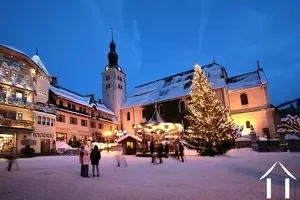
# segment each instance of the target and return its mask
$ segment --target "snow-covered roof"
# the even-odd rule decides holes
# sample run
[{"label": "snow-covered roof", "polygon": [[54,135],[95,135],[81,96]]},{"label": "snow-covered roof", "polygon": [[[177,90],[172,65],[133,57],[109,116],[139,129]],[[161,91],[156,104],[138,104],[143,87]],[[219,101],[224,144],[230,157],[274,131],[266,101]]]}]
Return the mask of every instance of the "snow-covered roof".
[{"label": "snow-covered roof", "polygon": [[50,75],[45,66],[38,55],[34,55],[31,59],[44,71],[50,78]]},{"label": "snow-covered roof", "polygon": [[48,76],[50,77],[50,75],[46,68],[43,64],[39,57],[36,55],[31,58],[25,53],[22,51],[14,47],[2,44],[0,44],[0,46],[5,47],[3,48],[9,49],[22,55],[26,57],[30,60],[40,69]]},{"label": "snow-covered roof", "polygon": [[56,95],[62,98],[78,104],[89,107],[93,107],[93,105],[96,109],[109,114],[114,115],[115,115],[114,112],[107,108],[105,105],[95,101],[93,101],[92,96],[93,95],[82,95],[67,89],[59,86],[56,86],[50,85],[50,91],[51,91]]},{"label": "snow-covered roof", "polygon": [[298,104],[300,105],[299,101],[300,103],[300,98],[296,98],[298,99],[293,99],[295,100],[285,102],[275,107],[277,107],[277,108],[282,110],[283,109],[288,109],[292,107],[294,107],[296,109],[300,109],[300,106],[298,106]]},{"label": "snow-covered roof", "polygon": [[267,80],[265,75],[262,69],[260,68],[256,71],[248,73],[233,77],[227,78],[227,80],[228,90],[231,91],[237,90],[246,89],[259,86],[263,84],[267,84]]},{"label": "snow-covered roof", "polygon": [[118,141],[115,142],[119,143],[123,141],[125,139],[129,137],[130,137],[138,141],[138,142],[142,142],[142,139],[138,137],[138,136],[133,134],[127,133],[127,134],[123,136],[116,140]]},{"label": "snow-covered roof", "polygon": [[[189,95],[190,91],[190,87],[193,76],[194,69],[187,71],[167,77],[148,83],[135,87],[133,92],[127,97],[127,101],[122,105],[122,109],[135,106],[141,105],[145,105],[153,103],[181,97]],[[220,65],[216,63],[212,63],[202,67],[209,80],[212,84],[214,89],[221,88],[225,87],[226,82],[224,76],[224,68]]]}]

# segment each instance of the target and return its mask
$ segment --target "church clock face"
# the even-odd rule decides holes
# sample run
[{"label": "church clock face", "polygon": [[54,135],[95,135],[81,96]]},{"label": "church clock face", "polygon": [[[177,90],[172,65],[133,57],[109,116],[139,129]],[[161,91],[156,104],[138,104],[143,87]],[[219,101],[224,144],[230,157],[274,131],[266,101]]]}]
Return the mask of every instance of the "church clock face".
[{"label": "church clock face", "polygon": [[118,67],[118,70],[121,71],[122,70],[121,67]]},{"label": "church clock face", "polygon": [[107,71],[109,69],[107,65],[105,69]]}]

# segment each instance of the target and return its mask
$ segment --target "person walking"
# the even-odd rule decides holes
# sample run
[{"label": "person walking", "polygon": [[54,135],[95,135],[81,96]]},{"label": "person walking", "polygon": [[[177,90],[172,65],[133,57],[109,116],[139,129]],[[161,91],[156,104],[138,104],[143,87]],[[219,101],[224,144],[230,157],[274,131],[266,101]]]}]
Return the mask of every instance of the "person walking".
[{"label": "person walking", "polygon": [[166,159],[167,157],[168,159],[170,149],[169,145],[166,141],[164,149]]},{"label": "person walking", "polygon": [[93,150],[92,151],[90,155],[91,165],[92,163],[92,169],[93,177],[95,177],[95,169],[97,172],[97,177],[101,176],[100,175],[99,170],[99,162],[101,158],[101,152],[99,150],[97,145],[95,145]]},{"label": "person walking", "polygon": [[155,146],[154,140],[152,139],[150,143],[150,147],[151,159],[152,159],[151,162],[152,163],[155,165],[156,163],[156,159],[154,154]]},{"label": "person walking", "polygon": [[83,162],[84,150],[84,146],[81,146],[81,149],[79,153],[79,162],[81,166],[80,172],[80,176],[84,177],[83,176]]},{"label": "person walking", "polygon": [[182,162],[184,162],[184,147],[182,143],[180,141],[178,144],[179,151],[179,155],[181,159]]},{"label": "person walking", "polygon": [[124,154],[126,154],[126,147],[124,143],[122,146],[122,150],[118,152],[117,152],[116,156],[117,162],[117,167],[120,167],[121,159],[124,163],[124,167],[127,167],[128,165],[125,157]]},{"label": "person walking", "polygon": [[82,165],[83,173],[83,177],[89,177],[89,169],[90,157],[87,150],[86,152],[85,150],[84,155],[82,159],[82,161],[83,167]]},{"label": "person walking", "polygon": [[16,152],[15,154],[13,147],[10,151],[10,152],[7,157],[8,166],[7,169],[8,171],[12,171],[11,170],[14,163],[16,167],[16,170],[19,170],[19,166],[17,161],[17,157]]},{"label": "person walking", "polygon": [[163,163],[162,156],[163,158],[164,149],[162,143],[159,143],[158,146],[157,153],[157,157],[159,160],[159,164]]}]

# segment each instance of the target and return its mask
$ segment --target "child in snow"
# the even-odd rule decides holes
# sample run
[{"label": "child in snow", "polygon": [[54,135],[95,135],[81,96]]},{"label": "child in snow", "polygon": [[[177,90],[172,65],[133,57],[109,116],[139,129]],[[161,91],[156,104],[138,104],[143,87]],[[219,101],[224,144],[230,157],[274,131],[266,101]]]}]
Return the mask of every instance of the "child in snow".
[{"label": "child in snow", "polygon": [[83,172],[83,177],[90,177],[88,176],[89,170],[89,165],[90,159],[89,155],[87,151],[86,152],[85,150],[84,155],[82,159],[82,162],[83,166],[82,164]]}]

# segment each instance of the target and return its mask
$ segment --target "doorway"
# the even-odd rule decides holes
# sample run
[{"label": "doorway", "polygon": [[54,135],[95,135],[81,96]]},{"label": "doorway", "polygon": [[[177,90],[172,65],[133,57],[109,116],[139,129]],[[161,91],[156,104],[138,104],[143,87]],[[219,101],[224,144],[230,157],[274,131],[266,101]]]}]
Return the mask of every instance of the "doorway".
[{"label": "doorway", "polygon": [[42,139],[41,142],[41,153],[50,153],[50,139]]},{"label": "doorway", "polygon": [[136,150],[134,142],[130,141],[127,141],[126,144],[126,154],[129,155],[135,155],[136,154]]}]

